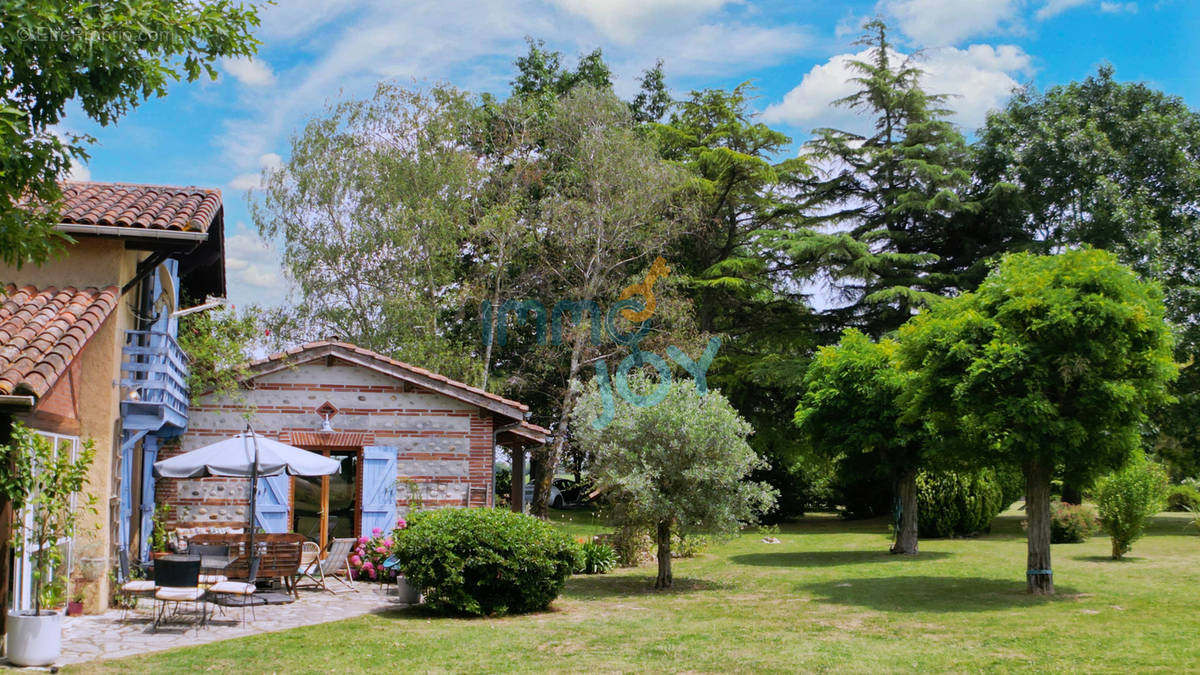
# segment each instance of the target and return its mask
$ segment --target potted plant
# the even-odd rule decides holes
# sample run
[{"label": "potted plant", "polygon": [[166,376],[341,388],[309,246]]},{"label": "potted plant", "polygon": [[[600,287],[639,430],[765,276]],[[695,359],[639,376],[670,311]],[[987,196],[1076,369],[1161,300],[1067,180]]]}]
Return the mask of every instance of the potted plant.
[{"label": "potted plant", "polygon": [[71,599],[67,604],[67,616],[75,617],[83,615],[83,605],[85,597],[83,591],[77,590],[72,594]]},{"label": "potted plant", "polygon": [[[0,465],[0,488],[5,491],[14,508],[13,546],[17,557],[29,556],[31,563],[31,588],[34,605],[33,610],[9,610],[8,621],[7,653],[10,663],[21,666],[43,666],[51,664],[61,653],[61,613],[49,608],[61,602],[65,591],[64,576],[54,572],[63,562],[59,540],[74,536],[79,508],[73,508],[72,499],[87,483],[87,473],[94,458],[93,442],[86,440],[77,459],[70,457],[68,452],[62,452],[48,439],[20,424],[13,424],[10,445],[0,449],[9,459],[7,466]],[[88,495],[84,508],[94,513],[94,496]]]},{"label": "potted plant", "polygon": [[166,519],[169,514],[170,506],[166,504],[160,504],[156,506],[152,519],[152,527],[150,539],[151,558],[155,560],[171,553],[169,546],[170,541],[165,524]]}]

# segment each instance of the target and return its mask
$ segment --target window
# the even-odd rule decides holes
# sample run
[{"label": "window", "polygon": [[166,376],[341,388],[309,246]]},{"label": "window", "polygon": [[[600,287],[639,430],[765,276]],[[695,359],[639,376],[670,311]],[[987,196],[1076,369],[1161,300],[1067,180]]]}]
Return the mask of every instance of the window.
[{"label": "window", "polygon": [[[26,554],[19,559],[14,559],[13,579],[12,608],[18,610],[27,610],[33,608],[33,598],[31,594],[32,564],[29,555],[41,549],[26,549]],[[35,430],[38,435],[51,441],[59,453],[68,453],[73,460],[77,457],[80,444],[79,437],[56,434]],[[73,563],[73,538],[61,538],[54,545],[62,550],[66,569],[60,571],[69,579]],[[25,514],[27,527],[32,525],[31,516]],[[53,570],[51,580],[59,574],[60,570]],[[72,508],[76,507],[74,495],[72,501]]]}]

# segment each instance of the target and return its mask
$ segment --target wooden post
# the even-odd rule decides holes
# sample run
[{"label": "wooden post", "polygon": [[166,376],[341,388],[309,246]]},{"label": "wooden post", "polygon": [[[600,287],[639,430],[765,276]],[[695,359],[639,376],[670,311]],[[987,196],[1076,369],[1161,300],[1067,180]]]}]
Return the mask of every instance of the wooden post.
[{"label": "wooden post", "polygon": [[525,452],[523,447],[515,442],[511,450],[512,457],[511,480],[511,491],[510,498],[512,511],[516,513],[522,513],[524,504],[524,486]]}]

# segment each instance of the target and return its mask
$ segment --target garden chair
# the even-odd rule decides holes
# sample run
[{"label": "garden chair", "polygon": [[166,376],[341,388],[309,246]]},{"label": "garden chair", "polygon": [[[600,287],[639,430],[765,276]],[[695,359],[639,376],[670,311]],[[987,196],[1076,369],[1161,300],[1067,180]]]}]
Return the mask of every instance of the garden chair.
[{"label": "garden chair", "polygon": [[[355,538],[335,538],[331,543],[324,558],[318,558],[299,570],[293,585],[297,587],[303,578],[311,581],[319,588],[334,594],[353,591],[358,591],[354,584],[348,558],[356,542]],[[336,589],[327,584],[330,577],[346,587]],[[344,571],[347,579],[339,578],[338,573]]]},{"label": "garden chair", "polygon": [[[250,606],[253,621],[257,619],[254,609],[256,602],[254,595],[258,589],[254,582],[243,582],[224,580],[209,586],[207,592],[212,595],[219,597],[224,596],[238,599],[242,609],[242,618],[241,623],[244,628],[246,621],[246,607]],[[256,557],[251,563],[249,571],[250,579],[254,579],[257,574],[260,559]],[[218,607],[222,607],[222,615],[224,611],[222,603],[218,602]]]},{"label": "garden chair", "polygon": [[119,594],[122,598],[123,613],[121,620],[125,620],[133,600],[137,597],[153,598],[155,591],[155,581],[148,579],[132,579],[129,557],[127,549],[121,549],[118,553],[119,564],[118,569],[118,576]]},{"label": "garden chair", "polygon": [[[213,557],[226,558],[229,556],[230,546],[226,544],[190,544],[188,548],[188,554],[203,558],[209,556]],[[227,577],[220,574],[206,574],[202,572],[199,581],[201,585],[211,585],[222,582],[227,581]]]},{"label": "garden chair", "polygon": [[178,613],[179,605],[185,602],[200,606],[201,616],[197,629],[206,622],[206,614],[205,591],[199,587],[200,568],[201,562],[199,558],[190,556],[185,558],[161,558],[155,561],[154,569],[155,599],[159,602],[153,625],[155,631],[165,616],[168,603],[174,604],[174,613]]}]

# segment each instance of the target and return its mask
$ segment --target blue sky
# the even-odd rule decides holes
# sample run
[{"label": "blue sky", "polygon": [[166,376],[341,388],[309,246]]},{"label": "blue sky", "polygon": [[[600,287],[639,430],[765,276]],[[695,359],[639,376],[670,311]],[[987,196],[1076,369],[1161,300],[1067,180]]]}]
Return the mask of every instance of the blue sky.
[{"label": "blue sky", "polygon": [[288,154],[289,138],[331,101],[368,95],[381,78],[420,83],[447,82],[472,91],[505,94],[526,35],[542,39],[569,59],[600,46],[615,72],[617,92],[626,96],[636,89],[636,76],[662,57],[670,87],[677,96],[696,88],[731,87],[748,80],[758,87],[755,105],[767,122],[802,143],[811,129],[822,126],[861,127],[862,121],[828,104],[847,93],[845,62],[860,49],[851,45],[865,16],[881,15],[893,26],[898,49],[907,53],[920,49],[928,89],[955,95],[956,120],[968,134],[980,125],[988,109],[1001,105],[1014,85],[1029,83],[1041,88],[1084,78],[1104,62],[1114,64],[1118,79],[1144,81],[1200,108],[1200,3],[1195,0],[881,0],[862,2],[683,0],[526,0],[462,1],[281,0],[262,9],[261,48],[255,61],[222,62],[218,81],[175,85],[167,98],[148,101],[113,127],[96,128],[80,115],[69,115],[64,127],[97,137],[90,162],[74,173],[93,180],[207,186],[223,190],[226,214],[229,295],[237,305],[283,303],[288,287],[272,246],[258,238],[247,207],[247,192],[257,186],[262,169],[276,166]]}]

